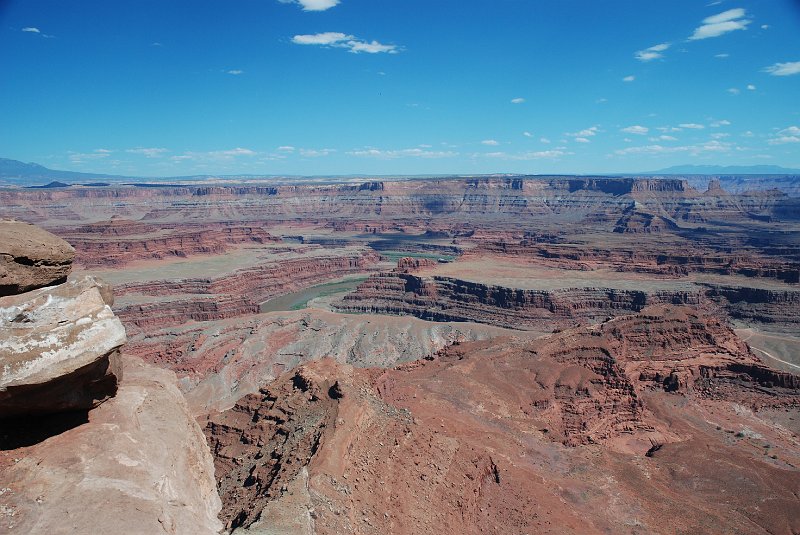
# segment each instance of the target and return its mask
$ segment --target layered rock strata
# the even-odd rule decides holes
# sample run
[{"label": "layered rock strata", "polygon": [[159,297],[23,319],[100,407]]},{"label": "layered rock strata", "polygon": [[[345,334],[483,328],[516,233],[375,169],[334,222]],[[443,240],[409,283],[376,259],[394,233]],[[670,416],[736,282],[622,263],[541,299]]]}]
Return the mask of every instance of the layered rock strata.
[{"label": "layered rock strata", "polygon": [[126,305],[117,308],[117,314],[128,324],[143,328],[154,326],[177,325],[189,320],[200,321],[209,321],[258,313],[260,304],[273,297],[351,274],[369,271],[380,261],[380,256],[374,252],[358,251],[351,254],[327,254],[276,261],[237,271],[216,279],[187,279],[127,284],[119,288],[119,296],[143,295],[160,297],[158,302]]},{"label": "layered rock strata", "polygon": [[433,321],[468,321],[491,324],[511,328],[542,328],[546,324],[561,327],[608,316],[640,311],[647,305],[663,303],[698,305],[703,295],[699,290],[661,290],[652,292],[609,288],[570,288],[550,290],[518,289],[439,276],[426,277],[397,271],[375,274],[335,305],[338,310],[349,312],[405,314]]}]

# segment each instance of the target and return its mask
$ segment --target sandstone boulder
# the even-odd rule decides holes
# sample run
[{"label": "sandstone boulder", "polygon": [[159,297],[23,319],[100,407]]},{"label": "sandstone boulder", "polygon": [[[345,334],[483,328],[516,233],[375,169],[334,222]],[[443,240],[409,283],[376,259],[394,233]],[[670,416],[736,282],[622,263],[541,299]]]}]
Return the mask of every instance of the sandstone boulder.
[{"label": "sandstone boulder", "polygon": [[0,298],[0,418],[11,416],[91,409],[115,394],[121,374],[118,349],[126,342],[125,329],[107,304],[111,297],[107,286],[91,276],[57,286],[39,289],[25,294]]},{"label": "sandstone boulder", "polygon": [[70,272],[75,252],[72,246],[60,238],[42,229],[24,222],[5,220],[0,220],[0,296],[17,294],[39,288],[65,282]]}]

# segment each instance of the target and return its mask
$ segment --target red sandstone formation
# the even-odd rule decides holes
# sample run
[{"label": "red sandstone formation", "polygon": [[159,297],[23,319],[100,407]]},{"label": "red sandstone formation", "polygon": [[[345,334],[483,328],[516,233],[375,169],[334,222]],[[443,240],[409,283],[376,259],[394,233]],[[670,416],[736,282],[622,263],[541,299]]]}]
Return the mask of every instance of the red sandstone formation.
[{"label": "red sandstone formation", "polygon": [[438,262],[436,260],[425,258],[403,257],[398,260],[395,271],[399,273],[410,273],[425,267],[435,266]]},{"label": "red sandstone formation", "polygon": [[153,303],[125,305],[116,311],[126,323],[142,328],[181,324],[188,320],[207,321],[258,313],[260,304],[270,298],[350,274],[368,271],[380,260],[380,256],[372,251],[348,255],[336,254],[311,256],[272,262],[241,270],[217,279],[187,279],[123,285],[119,287],[118,296],[137,294],[167,297],[176,296]]},{"label": "red sandstone formation", "polygon": [[433,321],[469,321],[513,328],[529,328],[543,329],[549,326],[565,327],[599,318],[638,311],[650,304],[700,304],[702,292],[685,290],[665,291],[624,290],[609,288],[576,288],[549,290],[531,290],[489,285],[442,276],[425,277],[399,271],[374,274],[336,305],[337,309],[348,312],[374,313],[411,315]]},{"label": "red sandstone formation", "polygon": [[[786,375],[779,385],[752,371],[756,360],[724,324],[686,308],[651,308],[638,315],[616,319],[599,327],[576,329],[527,343],[507,339],[454,345],[431,360],[410,363],[393,370],[359,370],[322,360],[286,373],[254,395],[243,398],[232,410],[211,417],[205,431],[213,451],[226,525],[307,533],[596,533],[629,531],[631,524],[648,533],[701,532],[791,533],[800,529],[797,435],[771,423],[774,414],[761,401],[796,415],[800,401],[796,376]],[[759,417],[744,407],[763,407]],[[765,455],[761,443],[768,443],[772,457]]]},{"label": "red sandstone formation", "polygon": [[234,246],[248,243],[261,244],[282,240],[259,228],[247,227],[232,227],[186,231],[158,230],[155,226],[136,223],[116,220],[107,224],[96,224],[78,228],[75,232],[62,233],[75,247],[82,266],[86,268],[104,266],[118,267],[137,260],[160,259],[168,257],[184,257],[200,254],[223,254]]}]

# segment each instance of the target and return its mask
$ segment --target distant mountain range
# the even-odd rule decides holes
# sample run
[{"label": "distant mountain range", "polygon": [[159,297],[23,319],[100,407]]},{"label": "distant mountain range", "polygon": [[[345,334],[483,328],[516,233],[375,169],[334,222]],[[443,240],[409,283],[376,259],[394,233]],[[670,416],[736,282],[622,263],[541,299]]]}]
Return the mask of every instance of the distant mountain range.
[{"label": "distant mountain range", "polygon": [[54,181],[87,182],[102,180],[111,180],[115,181],[126,180],[131,180],[131,177],[122,176],[57,170],[50,169],[35,163],[27,163],[11,159],[0,158],[0,182],[26,186]]},{"label": "distant mountain range", "polygon": [[[705,190],[711,177],[719,178],[723,189],[733,193],[751,190],[779,189],[793,196],[800,197],[800,169],[791,169],[773,165],[739,166],[681,165],[647,173],[615,175],[620,176],[682,176],[696,189]],[[214,175],[204,175],[173,177],[138,177],[56,170],[51,169],[35,163],[27,163],[11,159],[0,158],[0,184],[4,184],[29,187],[43,187],[47,188],[68,187],[73,184],[92,185],[105,185],[105,183],[154,183],[195,182],[209,179]],[[215,177],[230,180],[254,180],[279,178],[293,182],[337,182],[356,179],[357,175],[345,177],[283,177],[260,175],[220,175]],[[405,177],[397,176],[390,179],[403,180],[423,177]]]}]

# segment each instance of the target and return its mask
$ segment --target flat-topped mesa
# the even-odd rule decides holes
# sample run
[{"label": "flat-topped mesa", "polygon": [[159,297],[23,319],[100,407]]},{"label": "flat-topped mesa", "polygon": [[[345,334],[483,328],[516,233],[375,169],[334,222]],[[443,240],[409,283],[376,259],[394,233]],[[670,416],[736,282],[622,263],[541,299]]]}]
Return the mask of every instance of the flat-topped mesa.
[{"label": "flat-topped mesa", "polygon": [[42,229],[24,222],[5,220],[0,220],[0,296],[17,294],[39,288],[65,282],[71,269],[75,251],[67,242]]},{"label": "flat-topped mesa", "polygon": [[401,273],[409,273],[425,267],[433,266],[438,264],[437,260],[427,258],[403,257],[398,260],[395,271]]}]

